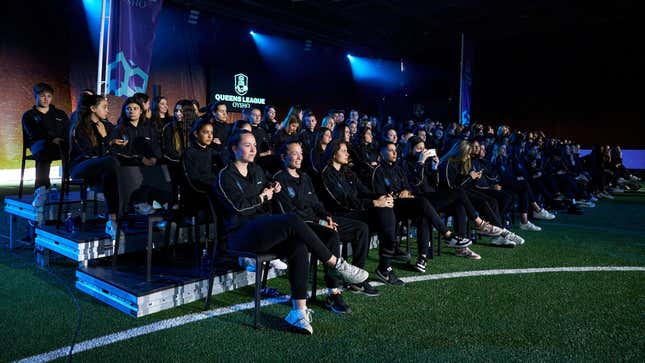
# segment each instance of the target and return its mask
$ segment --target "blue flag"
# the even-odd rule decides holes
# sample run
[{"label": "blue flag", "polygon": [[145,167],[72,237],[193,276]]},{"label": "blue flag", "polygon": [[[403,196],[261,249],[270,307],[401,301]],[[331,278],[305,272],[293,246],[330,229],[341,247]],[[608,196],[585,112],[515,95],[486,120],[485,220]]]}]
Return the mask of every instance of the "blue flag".
[{"label": "blue flag", "polygon": [[472,41],[468,41],[462,32],[461,43],[461,63],[460,86],[459,122],[463,125],[468,126],[470,122],[471,96],[473,69],[474,47]]},{"label": "blue flag", "polygon": [[128,97],[138,92],[145,93],[148,85],[154,37],[158,16],[162,7],[162,0],[111,0],[110,22],[110,33],[107,76],[108,84],[107,93],[123,97]]}]

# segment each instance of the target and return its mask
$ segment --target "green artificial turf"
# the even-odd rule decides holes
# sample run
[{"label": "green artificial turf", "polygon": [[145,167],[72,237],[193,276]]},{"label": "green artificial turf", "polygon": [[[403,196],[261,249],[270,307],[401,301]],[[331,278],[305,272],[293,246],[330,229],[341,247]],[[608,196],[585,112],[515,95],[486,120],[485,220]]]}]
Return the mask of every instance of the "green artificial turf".
[{"label": "green artificial turf", "polygon": [[[355,312],[347,316],[333,315],[319,306],[314,307],[314,337],[305,337],[283,331],[281,320],[290,308],[286,305],[275,305],[262,308],[265,329],[253,330],[251,310],[222,316],[136,338],[75,355],[77,361],[300,361],[305,360],[348,361],[642,361],[645,351],[645,272],[572,272],[476,277],[417,282],[401,287],[379,287],[383,295],[374,299],[345,292],[345,298]],[[74,289],[74,264],[62,260],[54,263],[47,272],[36,268],[30,251],[10,252],[4,246],[0,250],[0,338],[3,348],[0,352],[0,361],[9,361],[63,347],[70,343],[79,314],[66,288],[70,288],[78,298],[83,316],[78,340],[89,339],[173,317],[201,311],[202,301],[137,319],[132,318]],[[429,273],[512,268],[576,266],[645,266],[645,195],[625,194],[612,201],[603,201],[583,216],[560,214],[555,221],[535,222],[545,229],[540,233],[515,230],[527,240],[525,245],[516,249],[500,248],[479,244],[471,247],[484,257],[478,262],[455,257],[449,248],[429,263]],[[215,296],[212,308],[252,301],[252,287]],[[285,278],[271,279],[269,285],[289,292]],[[419,275],[400,263],[395,266],[400,276]],[[375,251],[371,251],[368,266],[372,271],[376,264]]]}]

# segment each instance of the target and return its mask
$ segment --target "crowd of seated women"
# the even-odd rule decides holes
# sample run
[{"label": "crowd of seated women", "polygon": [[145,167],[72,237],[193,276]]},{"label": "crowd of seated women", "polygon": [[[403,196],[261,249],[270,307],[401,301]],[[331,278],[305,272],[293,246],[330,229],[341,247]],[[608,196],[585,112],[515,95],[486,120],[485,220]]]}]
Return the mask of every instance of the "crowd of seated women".
[{"label": "crowd of seated women", "polygon": [[[306,297],[309,254],[324,264],[328,293],[325,303],[332,312],[341,313],[352,311],[340,294],[345,290],[374,297],[380,292],[369,283],[365,268],[371,235],[378,235],[378,264],[372,278],[397,287],[405,283],[396,275],[394,261],[410,258],[398,245],[397,226],[409,220],[416,231],[417,253],[412,268],[421,273],[427,272],[431,231],[435,228],[457,257],[478,260],[482,257],[471,249],[473,234],[490,237],[490,245],[512,247],[522,245],[526,240],[510,230],[513,213],[519,214],[519,229],[522,233],[542,230],[534,221],[555,219],[555,209],[581,215],[583,209],[638,180],[622,165],[619,148],[598,147],[581,159],[579,146],[569,141],[546,137],[545,133],[512,131],[507,125],[498,128],[476,123],[467,127],[428,120],[398,124],[390,117],[384,123],[355,111],[331,110],[318,121],[316,113],[293,105],[281,122],[277,118],[278,110],[272,106],[244,110],[243,118],[231,124],[226,103],[214,103],[201,110],[195,100],[178,100],[172,109],[166,98],[135,94],[120,105],[117,124],[109,123],[107,99],[85,90],[70,120],[51,104],[54,89],[40,83],[35,89],[36,105],[22,118],[31,148],[47,167],[68,150],[70,177],[83,179],[103,192],[108,210],[105,231],[114,239],[120,217],[126,213],[151,214],[156,210],[179,208],[179,181],[185,175],[217,205],[228,247],[240,251],[277,253],[288,272],[293,308],[285,319],[294,328],[311,335],[311,312],[306,305]],[[39,204],[50,184],[43,171],[37,176],[35,206]],[[352,265],[340,256],[341,240],[352,246]]]}]

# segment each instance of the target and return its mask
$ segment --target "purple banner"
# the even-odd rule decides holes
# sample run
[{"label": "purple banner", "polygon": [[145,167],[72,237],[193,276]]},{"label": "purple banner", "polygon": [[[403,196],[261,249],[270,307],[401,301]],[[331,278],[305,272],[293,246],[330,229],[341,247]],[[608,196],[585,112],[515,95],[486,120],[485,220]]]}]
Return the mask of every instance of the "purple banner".
[{"label": "purple banner", "polygon": [[148,84],[153,44],[158,16],[162,7],[162,0],[111,0],[109,45],[107,77],[108,83],[108,94],[119,96],[128,97],[137,92],[146,92]]},{"label": "purple banner", "polygon": [[474,46],[472,41],[468,41],[462,32],[461,41],[461,63],[460,86],[460,93],[459,116],[460,123],[465,126],[468,126],[470,122],[471,98],[472,81],[473,71]]}]

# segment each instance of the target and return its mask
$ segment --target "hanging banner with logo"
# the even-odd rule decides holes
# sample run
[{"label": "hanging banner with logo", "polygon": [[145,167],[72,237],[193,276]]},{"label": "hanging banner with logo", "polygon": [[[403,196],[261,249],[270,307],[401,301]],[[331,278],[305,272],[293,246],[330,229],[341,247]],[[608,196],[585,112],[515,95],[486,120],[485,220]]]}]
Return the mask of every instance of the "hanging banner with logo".
[{"label": "hanging banner with logo", "polygon": [[106,77],[108,84],[107,93],[123,97],[129,97],[138,92],[146,92],[148,84],[154,37],[159,13],[162,7],[162,0],[111,0],[108,65]]},{"label": "hanging banner with logo", "polygon": [[212,93],[213,95],[212,101],[217,102],[226,102],[229,110],[240,110],[248,108],[252,106],[262,106],[266,105],[266,99],[250,91],[251,90],[249,77],[244,73],[239,72],[233,75],[232,78],[225,77],[222,81],[218,81]]},{"label": "hanging banner with logo", "polygon": [[471,41],[466,39],[465,35],[462,32],[461,37],[461,59],[460,82],[459,122],[463,125],[468,126],[470,122],[471,98],[472,81],[473,71],[474,45]]}]

